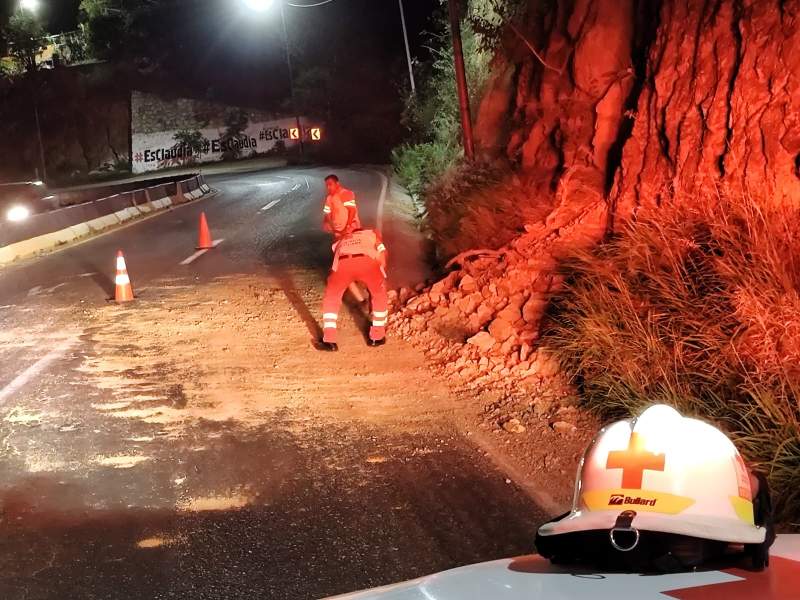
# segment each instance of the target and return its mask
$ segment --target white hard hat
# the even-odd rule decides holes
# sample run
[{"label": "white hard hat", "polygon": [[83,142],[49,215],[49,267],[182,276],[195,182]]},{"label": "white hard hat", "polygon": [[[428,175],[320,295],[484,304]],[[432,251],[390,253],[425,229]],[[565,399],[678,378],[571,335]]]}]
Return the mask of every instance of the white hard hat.
[{"label": "white hard hat", "polygon": [[749,474],[742,458],[732,442],[717,428],[700,420],[684,417],[666,404],[649,407],[637,418],[617,422],[601,430],[586,452],[579,466],[572,511],[563,518],[545,524],[539,530],[539,535],[545,537],[569,533],[599,530],[613,531],[622,512],[632,513],[631,529],[657,532],[739,544],[760,544],[765,541],[766,527],[755,525],[753,502]]}]

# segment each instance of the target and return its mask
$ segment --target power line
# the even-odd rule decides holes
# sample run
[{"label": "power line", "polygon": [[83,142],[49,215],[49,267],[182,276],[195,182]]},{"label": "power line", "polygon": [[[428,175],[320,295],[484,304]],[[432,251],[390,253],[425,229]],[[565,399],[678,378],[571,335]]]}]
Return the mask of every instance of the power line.
[{"label": "power line", "polygon": [[290,2],[286,2],[286,5],[297,8],[313,8],[329,4],[336,0],[324,0],[313,4],[295,4]]}]

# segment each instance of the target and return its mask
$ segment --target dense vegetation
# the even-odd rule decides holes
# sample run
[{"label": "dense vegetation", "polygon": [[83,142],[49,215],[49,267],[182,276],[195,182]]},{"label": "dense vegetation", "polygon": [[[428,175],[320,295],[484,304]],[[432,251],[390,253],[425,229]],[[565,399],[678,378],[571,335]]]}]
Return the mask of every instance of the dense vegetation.
[{"label": "dense vegetation", "polygon": [[[438,33],[431,34],[430,44],[431,60],[424,67],[417,94],[409,97],[404,117],[404,121],[410,132],[409,140],[393,151],[393,161],[396,172],[412,194],[419,199],[423,197],[428,187],[447,171],[456,166],[462,155],[462,135],[452,47],[449,29],[443,16],[437,20]],[[480,96],[489,71],[490,52],[483,47],[481,38],[466,21],[463,33],[463,44],[468,84],[474,109]]]},{"label": "dense vegetation", "polygon": [[546,342],[555,346],[569,372],[575,375],[586,404],[608,418],[634,414],[652,403],[665,402],[688,414],[715,421],[727,430],[746,457],[766,472],[774,488],[777,505],[783,517],[797,519],[800,498],[800,208],[774,205],[764,199],[741,194],[711,194],[701,197],[683,198],[654,210],[625,226],[613,240],[577,257],[563,267],[571,283],[553,307],[555,323]]},{"label": "dense vegetation", "polygon": [[[418,200],[423,223],[443,258],[471,248],[501,247],[528,224],[534,264],[557,263],[568,285],[551,304],[543,344],[553,346],[588,407],[608,420],[636,414],[651,403],[664,402],[722,426],[752,463],[769,475],[782,519],[800,522],[800,240],[800,216],[790,172],[797,152],[757,141],[782,137],[794,124],[782,107],[770,121],[756,119],[756,100],[780,108],[792,98],[754,79],[752,69],[714,75],[693,67],[694,80],[674,79],[688,59],[703,63],[708,57],[687,57],[677,34],[696,18],[696,47],[728,48],[728,60],[762,60],[778,73],[792,72],[775,43],[792,44],[774,11],[739,13],[734,2],[722,1],[718,15],[709,20],[702,2],[689,2],[689,13],[639,3],[627,13],[611,0],[586,3],[472,1],[465,23],[466,62],[473,100],[501,98],[493,117],[505,127],[489,164],[465,164],[460,153],[460,128],[448,36],[433,39],[434,61],[417,99],[408,108],[412,139],[394,152],[395,169]],[[732,20],[775,35],[738,49],[730,40]],[[614,236],[602,241],[590,232],[604,229],[592,212],[584,222],[581,212],[599,205],[615,211]],[[721,106],[697,112],[694,93],[702,86]],[[591,238],[589,252],[568,247],[583,234]],[[667,86],[683,90],[664,104],[657,91]],[[514,76],[491,78],[492,71],[510,66]],[[727,112],[733,116],[726,123],[706,117]],[[500,287],[503,274],[483,278]],[[712,92],[725,85],[729,96]],[[698,126],[683,126],[697,117]]]}]

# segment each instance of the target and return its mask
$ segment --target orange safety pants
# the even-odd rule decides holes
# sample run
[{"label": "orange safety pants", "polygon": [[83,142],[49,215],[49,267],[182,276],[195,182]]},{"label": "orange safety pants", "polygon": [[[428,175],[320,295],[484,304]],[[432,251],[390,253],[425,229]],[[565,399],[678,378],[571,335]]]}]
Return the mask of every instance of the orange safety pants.
[{"label": "orange safety pants", "polygon": [[385,339],[388,314],[388,302],[386,286],[386,279],[378,261],[367,256],[358,256],[352,257],[344,256],[339,258],[336,271],[330,271],[323,300],[323,341],[333,343],[337,342],[337,322],[343,295],[350,284],[357,281],[364,283],[369,290],[371,303],[372,319],[369,336],[373,340]]}]

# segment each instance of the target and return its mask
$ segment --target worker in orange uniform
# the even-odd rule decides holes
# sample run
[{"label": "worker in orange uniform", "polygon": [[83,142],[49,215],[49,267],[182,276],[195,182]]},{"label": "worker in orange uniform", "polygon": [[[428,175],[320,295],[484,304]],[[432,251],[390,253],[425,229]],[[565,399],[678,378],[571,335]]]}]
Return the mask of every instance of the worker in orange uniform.
[{"label": "worker in orange uniform", "polygon": [[369,346],[380,346],[385,344],[386,326],[388,315],[388,302],[386,286],[386,249],[378,232],[370,229],[358,229],[350,233],[344,234],[334,245],[334,257],[323,300],[323,337],[321,349],[328,351],[337,351],[337,322],[343,294],[350,284],[357,281],[364,283],[369,289],[371,299],[372,321],[369,334]]},{"label": "worker in orange uniform", "polygon": [[337,239],[348,233],[361,228],[356,201],[355,193],[341,185],[338,176],[332,174],[325,177],[325,183],[328,194],[323,209],[324,218],[322,227]]}]

